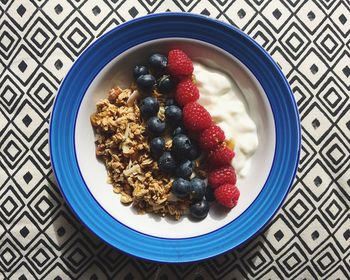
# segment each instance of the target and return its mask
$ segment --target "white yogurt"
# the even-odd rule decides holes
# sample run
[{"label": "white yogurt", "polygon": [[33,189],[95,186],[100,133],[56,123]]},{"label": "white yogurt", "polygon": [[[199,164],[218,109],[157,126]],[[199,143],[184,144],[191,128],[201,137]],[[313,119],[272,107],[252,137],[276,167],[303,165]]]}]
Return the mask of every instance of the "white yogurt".
[{"label": "white yogurt", "polygon": [[251,158],[257,149],[258,143],[257,129],[255,124],[248,114],[244,104],[238,97],[240,89],[232,79],[225,73],[198,63],[194,63],[194,72],[200,93],[200,98],[198,102],[206,108],[210,113],[217,125],[221,127],[225,133],[226,139],[231,139],[235,144],[235,151],[236,155],[232,162],[232,164],[240,178],[246,176],[249,170],[251,162]]}]

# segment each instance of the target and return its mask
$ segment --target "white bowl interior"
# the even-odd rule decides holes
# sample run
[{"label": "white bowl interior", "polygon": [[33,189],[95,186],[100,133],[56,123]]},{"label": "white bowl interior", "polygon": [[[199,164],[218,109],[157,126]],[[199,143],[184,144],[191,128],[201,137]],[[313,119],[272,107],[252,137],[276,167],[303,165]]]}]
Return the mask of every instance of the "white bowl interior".
[{"label": "white bowl interior", "polygon": [[[75,141],[76,154],[81,173],[86,184],[91,193],[102,208],[118,221],[137,231],[154,236],[169,238],[181,238],[197,236],[211,232],[220,228],[231,222],[246,210],[256,199],[263,187],[272,165],[275,147],[275,129],[272,111],[265,93],[257,80],[243,64],[230,54],[212,45],[196,40],[180,38],[169,38],[144,43],[126,51],[107,64],[90,85],[81,103],[76,122]],[[244,102],[251,117],[257,125],[259,144],[258,148],[253,157],[249,174],[244,178],[239,178],[237,184],[241,192],[241,196],[238,205],[230,211],[225,211],[220,207],[212,207],[207,218],[198,222],[185,217],[177,221],[167,218],[163,218],[150,214],[138,215],[132,207],[121,204],[119,195],[114,193],[111,185],[107,183],[107,174],[104,164],[96,159],[95,153],[94,134],[90,121],[90,115],[95,111],[97,102],[106,97],[110,89],[117,86],[128,87],[132,80],[132,69],[134,65],[146,62],[149,55],[156,52],[165,53],[173,47],[181,48],[195,61],[200,61],[216,67],[227,73],[236,83],[241,91],[240,97]]]}]

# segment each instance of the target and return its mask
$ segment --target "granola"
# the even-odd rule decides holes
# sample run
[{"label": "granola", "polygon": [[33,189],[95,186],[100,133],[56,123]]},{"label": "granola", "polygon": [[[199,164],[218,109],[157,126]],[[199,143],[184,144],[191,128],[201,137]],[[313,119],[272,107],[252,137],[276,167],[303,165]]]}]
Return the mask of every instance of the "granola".
[{"label": "granola", "polygon": [[[159,171],[157,163],[150,155],[150,149],[145,126],[141,117],[139,108],[136,101],[138,92],[134,88],[126,89],[122,89],[118,87],[110,90],[107,100],[106,98],[97,103],[97,111],[91,115],[91,123],[95,130],[96,134],[96,154],[100,159],[104,161],[108,174],[108,181],[113,187],[114,192],[120,195],[120,201],[124,204],[130,204],[137,209],[139,213],[155,213],[165,216],[171,216],[178,220],[182,215],[189,206],[189,201],[175,198],[170,192],[172,180],[169,176]],[[161,106],[158,116],[164,119],[164,106]],[[154,94],[160,101],[164,105],[163,97],[155,91]],[[167,147],[171,147],[171,141],[167,140]]]}]

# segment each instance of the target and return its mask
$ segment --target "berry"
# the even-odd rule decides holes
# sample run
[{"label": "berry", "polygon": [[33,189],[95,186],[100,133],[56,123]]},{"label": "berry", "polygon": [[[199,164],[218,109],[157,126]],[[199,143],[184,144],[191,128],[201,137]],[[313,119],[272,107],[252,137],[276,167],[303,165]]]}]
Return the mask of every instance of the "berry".
[{"label": "berry", "polygon": [[186,105],[183,109],[183,121],[185,128],[189,130],[190,131],[196,132],[200,132],[210,127],[212,123],[212,119],[211,116],[207,110],[201,105],[197,103],[193,102]]},{"label": "berry", "polygon": [[186,130],[181,126],[176,127],[173,131],[173,136],[175,136],[179,134],[186,134]]},{"label": "berry", "polygon": [[165,115],[167,122],[168,122],[172,125],[177,125],[181,123],[182,119],[182,111],[178,106],[174,105],[169,105],[171,106],[167,106],[165,110]]},{"label": "berry", "polygon": [[191,141],[191,148],[187,156],[188,159],[193,160],[197,159],[200,155],[200,151],[197,144],[195,142]]},{"label": "berry", "polygon": [[185,179],[189,178],[192,174],[194,166],[194,164],[193,162],[189,160],[186,160],[184,161],[178,165],[177,170],[176,168],[176,173],[175,173],[177,177],[180,177]]},{"label": "berry", "polygon": [[165,106],[176,105],[177,105],[174,99],[170,98],[168,98],[165,103]]},{"label": "berry", "polygon": [[165,123],[161,121],[158,117],[154,116],[150,118],[149,118],[147,122],[148,131],[152,134],[155,135],[160,135],[164,132],[165,128]]},{"label": "berry", "polygon": [[201,132],[199,136],[199,141],[200,147],[204,150],[212,150],[215,148],[225,140],[225,136],[224,132],[220,127],[216,125],[213,125]]},{"label": "berry", "polygon": [[143,118],[149,118],[149,117],[157,115],[157,114],[159,110],[159,103],[157,99],[153,97],[147,97],[143,99],[142,99],[140,103],[140,108],[141,114]]},{"label": "berry", "polygon": [[180,106],[184,106],[189,103],[197,101],[199,98],[199,91],[197,87],[192,81],[191,79],[185,79],[181,81],[177,85],[176,89],[175,98],[177,102]]},{"label": "berry", "polygon": [[238,200],[240,195],[240,193],[238,189],[235,185],[231,184],[225,184],[220,186],[214,190],[214,194],[217,201],[224,206],[230,208],[232,208],[237,205]]},{"label": "berry", "polygon": [[186,158],[187,155],[191,148],[191,142],[189,138],[185,135],[183,134],[179,134],[175,136],[174,137],[172,141],[172,146],[171,151],[174,156],[179,159]]},{"label": "berry", "polygon": [[190,187],[190,183],[189,181],[182,178],[178,178],[173,181],[171,191],[173,194],[180,198],[185,198],[188,196]]},{"label": "berry", "polygon": [[200,220],[205,218],[208,214],[210,207],[208,202],[204,199],[190,205],[190,208],[189,208],[191,216],[196,219]]},{"label": "berry", "polygon": [[209,153],[208,158],[208,162],[213,166],[219,166],[230,165],[233,158],[235,154],[233,150],[229,149],[226,145],[221,145]]},{"label": "berry", "polygon": [[153,138],[150,143],[150,149],[151,153],[154,158],[158,158],[162,155],[165,150],[165,140],[161,137],[155,137],[157,138]]},{"label": "berry", "polygon": [[205,181],[201,179],[197,178],[194,178],[191,180],[190,195],[193,200],[198,200],[202,199],[205,194],[207,186]]},{"label": "berry", "polygon": [[158,166],[161,171],[168,174],[173,174],[176,168],[176,162],[172,155],[168,152],[164,152],[161,156],[158,161]]},{"label": "berry", "polygon": [[183,51],[178,49],[175,49],[168,52],[168,63],[167,68],[170,74],[177,78],[181,78],[192,75],[193,71],[193,64],[191,60]]},{"label": "berry", "polygon": [[151,91],[156,83],[156,80],[154,76],[150,74],[144,74],[146,75],[142,75],[137,78],[136,82],[138,86],[141,90],[147,91]]},{"label": "berry", "polygon": [[208,202],[212,202],[215,201],[214,191],[212,187],[208,186],[207,186],[205,194],[205,198]]},{"label": "berry", "polygon": [[236,183],[236,173],[234,169],[231,165],[227,165],[216,169],[210,172],[208,178],[208,183],[214,188],[216,188],[224,184],[231,184],[235,185]]},{"label": "berry", "polygon": [[166,68],[167,64],[167,57],[161,54],[156,54],[158,53],[151,55],[149,58],[149,63],[152,68],[156,70],[162,70]]},{"label": "berry", "polygon": [[160,93],[164,93],[167,94],[171,92],[173,90],[174,86],[174,82],[169,75],[164,75],[158,80],[157,85],[158,83],[158,89]]},{"label": "berry", "polygon": [[148,68],[146,66],[140,65],[138,65],[134,67],[133,72],[134,78],[136,79],[142,75],[150,74],[149,73]]}]

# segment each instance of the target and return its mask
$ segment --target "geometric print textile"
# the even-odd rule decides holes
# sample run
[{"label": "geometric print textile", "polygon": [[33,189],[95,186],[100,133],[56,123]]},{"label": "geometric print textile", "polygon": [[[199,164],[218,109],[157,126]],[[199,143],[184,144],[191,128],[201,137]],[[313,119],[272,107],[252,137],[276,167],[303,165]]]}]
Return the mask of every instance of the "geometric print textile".
[{"label": "geometric print textile", "polygon": [[[350,2],[346,0],[284,0],[212,0],[208,1],[190,0],[156,0],[136,1],[114,0],[107,1],[63,0],[0,0],[0,279],[127,279],[308,279],[350,279],[350,105]],[[119,24],[136,17],[164,11],[200,13],[232,24],[251,36],[276,60],[290,83],[300,114],[302,130],[302,146],[299,168],[291,191],[282,207],[264,230],[252,240],[233,251],[203,262],[178,265],[159,264],[130,257],[106,245],[80,224],[65,203],[57,187],[50,164],[48,145],[48,125],[54,97],[61,81],[76,58],[92,41]]]}]

